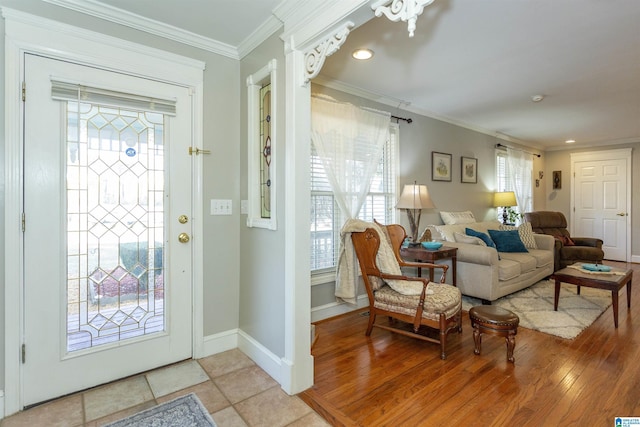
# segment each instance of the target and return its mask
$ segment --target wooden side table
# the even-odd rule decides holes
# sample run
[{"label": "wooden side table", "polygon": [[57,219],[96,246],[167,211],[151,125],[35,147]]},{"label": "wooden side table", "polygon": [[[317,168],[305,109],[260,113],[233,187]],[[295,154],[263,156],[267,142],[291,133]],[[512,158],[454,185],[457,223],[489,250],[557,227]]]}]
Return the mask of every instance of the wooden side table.
[{"label": "wooden side table", "polygon": [[[458,248],[443,246],[437,250],[428,250],[421,246],[414,247],[400,248],[400,256],[408,261],[436,263],[437,260],[446,259],[450,258],[452,261],[452,270],[453,286],[456,286],[456,275],[457,253]],[[430,281],[434,281],[434,269],[429,267],[429,277]],[[422,275],[420,267],[418,270],[418,276]]]}]

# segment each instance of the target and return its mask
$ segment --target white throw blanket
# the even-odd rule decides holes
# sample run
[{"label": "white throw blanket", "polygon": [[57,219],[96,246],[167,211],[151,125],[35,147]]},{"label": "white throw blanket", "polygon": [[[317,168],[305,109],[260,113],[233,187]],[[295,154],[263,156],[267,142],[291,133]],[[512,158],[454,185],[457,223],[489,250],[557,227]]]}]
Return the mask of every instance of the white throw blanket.
[{"label": "white throw blanket", "polygon": [[[351,238],[351,232],[362,232],[369,228],[375,229],[380,237],[380,247],[376,256],[376,263],[382,273],[393,275],[403,275],[385,231],[378,224],[350,218],[344,225],[340,234],[340,246],[336,279],[335,297],[339,300],[355,305],[358,293],[359,273],[358,262]],[[404,295],[420,295],[423,287],[421,282],[415,281],[393,280],[384,280],[392,289]]]}]

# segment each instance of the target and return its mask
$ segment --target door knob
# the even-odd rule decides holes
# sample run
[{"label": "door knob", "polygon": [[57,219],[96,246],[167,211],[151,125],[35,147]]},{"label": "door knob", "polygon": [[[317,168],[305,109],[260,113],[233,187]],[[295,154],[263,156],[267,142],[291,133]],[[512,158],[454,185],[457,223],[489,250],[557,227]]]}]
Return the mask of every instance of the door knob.
[{"label": "door knob", "polygon": [[183,232],[179,234],[178,239],[180,243],[185,243],[189,242],[190,238],[188,234]]},{"label": "door knob", "polygon": [[629,214],[627,213],[618,213],[615,215],[620,216],[626,216]]},{"label": "door knob", "polygon": [[188,216],[186,215],[180,215],[178,218],[178,220],[180,224],[184,224],[188,222]]}]

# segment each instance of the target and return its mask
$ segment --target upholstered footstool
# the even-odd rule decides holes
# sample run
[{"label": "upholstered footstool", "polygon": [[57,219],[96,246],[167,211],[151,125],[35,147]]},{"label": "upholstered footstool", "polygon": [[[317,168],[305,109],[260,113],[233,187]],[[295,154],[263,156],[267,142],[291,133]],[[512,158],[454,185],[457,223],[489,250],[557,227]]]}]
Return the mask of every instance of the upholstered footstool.
[{"label": "upholstered footstool", "polygon": [[519,317],[511,311],[491,305],[480,306],[472,307],[469,312],[469,317],[474,330],[473,334],[475,346],[474,353],[479,356],[481,349],[481,336],[483,333],[505,337],[507,348],[507,361],[514,363],[513,353],[515,346],[515,336],[517,333],[517,329],[519,322]]}]

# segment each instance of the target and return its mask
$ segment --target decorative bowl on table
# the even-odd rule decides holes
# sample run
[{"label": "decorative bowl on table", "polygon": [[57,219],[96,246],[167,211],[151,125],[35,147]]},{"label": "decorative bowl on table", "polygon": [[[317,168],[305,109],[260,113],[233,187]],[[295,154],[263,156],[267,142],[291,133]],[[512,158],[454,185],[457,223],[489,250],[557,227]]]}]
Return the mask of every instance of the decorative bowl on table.
[{"label": "decorative bowl on table", "polygon": [[442,242],[434,241],[423,241],[421,243],[424,248],[428,250],[436,250],[443,246]]},{"label": "decorative bowl on table", "polygon": [[589,271],[602,272],[609,272],[611,271],[611,267],[600,264],[584,264],[583,263],[582,268]]}]

